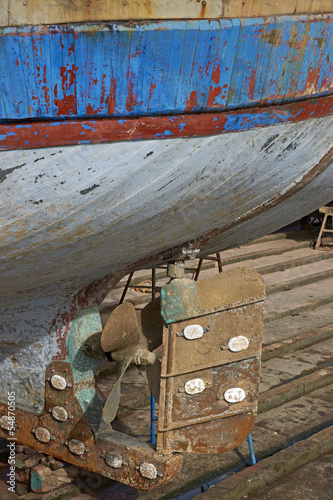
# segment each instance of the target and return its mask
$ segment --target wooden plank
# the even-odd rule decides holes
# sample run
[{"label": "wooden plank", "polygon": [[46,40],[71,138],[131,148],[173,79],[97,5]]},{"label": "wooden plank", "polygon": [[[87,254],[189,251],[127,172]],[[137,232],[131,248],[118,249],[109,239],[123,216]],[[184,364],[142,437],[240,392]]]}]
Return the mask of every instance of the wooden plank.
[{"label": "wooden plank", "polygon": [[1,1],[0,14],[0,26],[5,26],[9,24],[8,9],[9,11],[9,0],[3,0]]},{"label": "wooden plank", "polygon": [[[3,8],[0,14],[0,26],[11,25],[46,24],[114,20],[149,19],[210,19],[242,17],[258,17],[274,15],[324,13],[333,12],[333,5],[331,0],[231,0],[171,0],[167,1],[163,0],[127,0],[126,2],[110,0],[92,0],[88,2],[78,2],[74,0],[29,0],[12,0],[8,3],[9,17],[8,23],[7,9]],[[8,0],[3,0],[7,5]]]},{"label": "wooden plank", "polygon": [[230,0],[229,2],[225,1],[223,5],[223,17],[254,17],[289,14],[300,14],[323,13],[333,12],[333,5],[331,0],[276,0],[272,1],[264,0]]},{"label": "wooden plank", "polygon": [[180,19],[197,18],[220,18],[222,9],[222,0],[207,0],[203,2],[192,0],[147,0],[127,0],[126,2],[110,0],[92,0],[89,2],[77,2],[73,0],[50,0],[46,3],[45,0],[11,0],[10,15],[10,25],[64,23],[90,21],[115,20],[142,19],[161,19],[176,18]]}]

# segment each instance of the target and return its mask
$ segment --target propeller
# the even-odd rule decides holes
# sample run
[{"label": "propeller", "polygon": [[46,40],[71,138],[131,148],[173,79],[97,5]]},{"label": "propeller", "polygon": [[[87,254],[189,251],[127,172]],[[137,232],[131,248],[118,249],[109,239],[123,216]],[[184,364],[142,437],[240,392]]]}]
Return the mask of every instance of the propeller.
[{"label": "propeller", "polygon": [[106,323],[101,336],[101,344],[102,348],[105,353],[110,353],[112,358],[118,365],[118,373],[117,380],[110,393],[105,403],[103,411],[103,419],[105,423],[111,423],[116,416],[120,402],[121,384],[124,375],[130,364],[134,364],[138,366],[149,386],[154,396],[158,398],[159,391],[160,369],[160,361],[158,360],[155,352],[162,343],[163,323],[160,311],[160,299],[156,298],[140,311],[136,311],[134,307],[131,303],[123,303],[116,308],[111,314]]}]

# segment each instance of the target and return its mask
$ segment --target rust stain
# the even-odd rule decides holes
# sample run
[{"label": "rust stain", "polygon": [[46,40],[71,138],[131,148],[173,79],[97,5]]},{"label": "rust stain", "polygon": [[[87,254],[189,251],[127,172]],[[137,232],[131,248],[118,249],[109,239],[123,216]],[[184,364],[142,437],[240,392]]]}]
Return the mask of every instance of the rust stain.
[{"label": "rust stain", "polygon": [[60,100],[61,99],[55,99],[55,104],[58,108],[57,116],[61,116],[65,115],[76,114],[77,107],[76,104],[76,97],[73,95],[69,95]]},{"label": "rust stain", "polygon": [[74,43],[73,43],[69,46],[68,53],[68,58],[72,52],[73,55],[74,53]]},{"label": "rust stain", "polygon": [[43,85],[42,89],[44,92],[44,97],[46,104],[47,102],[47,107],[46,111],[48,114],[50,106],[50,101],[49,88],[47,84],[46,68],[46,64],[44,67],[43,74],[43,81],[44,85]]},{"label": "rust stain", "polygon": [[201,7],[199,17],[203,19],[204,19],[206,15],[206,12],[207,2],[204,0],[201,3]]},{"label": "rust stain", "polygon": [[[60,116],[73,114],[77,114],[76,93],[75,82],[76,78],[76,74],[78,67],[73,64],[69,67],[62,66],[60,69],[60,73],[62,90],[64,95],[63,99],[55,99],[55,103],[58,108],[57,116]],[[74,87],[74,94],[66,95],[71,87]],[[55,95],[58,89],[54,88],[54,93]]]},{"label": "rust stain", "polygon": [[98,114],[101,110],[101,108],[96,108],[95,110],[89,102],[86,107],[86,115],[88,115],[89,116]]},{"label": "rust stain", "polygon": [[269,44],[276,46],[280,46],[281,44],[281,34],[282,30],[280,29],[272,29],[271,31],[267,32],[264,30],[262,33],[261,37],[263,41]]},{"label": "rust stain", "polygon": [[148,106],[148,110],[149,108],[149,104],[153,94],[154,89],[155,91],[156,85],[155,83],[154,85],[152,81],[150,87],[149,91]]},{"label": "rust stain", "polygon": [[249,80],[248,89],[251,100],[253,100],[254,96],[255,87],[256,81],[256,67],[255,69],[251,69],[251,75]]},{"label": "rust stain", "polygon": [[152,16],[152,1],[150,0],[146,0],[144,3],[145,6],[148,12],[149,16]]},{"label": "rust stain", "polygon": [[109,95],[106,100],[106,104],[108,104],[108,114],[110,115],[114,114],[116,106],[116,79],[112,77],[110,87],[110,91]]},{"label": "rust stain", "polygon": [[221,94],[222,90],[221,85],[220,87],[221,69],[220,64],[218,64],[216,68],[213,70],[212,75],[212,80],[215,85],[210,87],[207,103],[208,107],[213,107],[215,103],[215,99]]},{"label": "rust stain", "polygon": [[128,112],[132,111],[134,107],[138,105],[138,97],[134,92],[134,84],[132,72],[128,71],[128,84],[127,89],[126,108]]},{"label": "rust stain", "polygon": [[101,97],[100,101],[101,105],[105,102],[105,96],[106,92],[105,83],[106,74],[103,74],[102,77],[101,86],[102,90],[101,93]]},{"label": "rust stain", "polygon": [[186,102],[186,110],[187,112],[191,111],[195,107],[197,98],[197,91],[192,91],[190,94],[190,95]]}]

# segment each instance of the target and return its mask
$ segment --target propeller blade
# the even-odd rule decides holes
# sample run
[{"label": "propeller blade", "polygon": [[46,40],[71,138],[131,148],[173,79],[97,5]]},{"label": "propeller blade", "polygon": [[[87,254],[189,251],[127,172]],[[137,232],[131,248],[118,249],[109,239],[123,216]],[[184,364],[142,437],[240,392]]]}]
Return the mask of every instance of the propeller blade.
[{"label": "propeller blade", "polygon": [[130,303],[123,303],[116,308],[111,314],[106,323],[102,333],[101,340],[102,349],[106,352],[114,352],[130,346],[137,345],[140,343],[140,331],[136,313],[134,306]]},{"label": "propeller blade", "polygon": [[160,304],[160,298],[158,297],[152,301],[147,304],[140,312],[139,321],[139,325],[141,332],[141,344],[146,345],[149,351],[153,351],[162,344],[163,338],[163,320],[161,315]]},{"label": "propeller blade", "polygon": [[157,401],[159,400],[160,390],[161,363],[159,359],[154,364],[145,366],[138,367],[146,382],[150,390]]},{"label": "propeller blade", "polygon": [[103,418],[104,422],[108,424],[112,422],[115,418],[117,414],[118,409],[120,400],[120,390],[121,382],[126,370],[128,367],[132,359],[132,355],[126,359],[123,360],[119,366],[119,373],[117,381],[110,393],[105,403],[103,410]]}]

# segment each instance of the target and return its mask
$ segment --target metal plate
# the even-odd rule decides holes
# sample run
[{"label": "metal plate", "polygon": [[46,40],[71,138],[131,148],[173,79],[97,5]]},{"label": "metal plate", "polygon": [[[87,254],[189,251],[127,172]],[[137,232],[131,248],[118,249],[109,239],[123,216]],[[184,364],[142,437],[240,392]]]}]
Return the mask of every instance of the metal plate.
[{"label": "metal plate", "polygon": [[[259,354],[261,347],[262,328],[261,319],[263,312],[263,302],[253,304],[215,313],[200,317],[200,324],[201,328],[209,330],[201,337],[190,343],[183,335],[184,330],[194,323],[193,319],[170,325],[170,331],[171,337],[169,340],[173,345],[172,349],[174,354],[173,358],[169,360],[169,371],[175,374],[183,373],[194,370],[199,366],[203,368],[211,366],[217,366],[226,363],[239,360],[245,357],[253,357]],[[248,339],[248,346],[245,350],[230,350],[229,345],[230,341],[235,338],[234,332],[238,333],[237,338],[243,337]],[[230,345],[235,345],[234,339]]]}]

